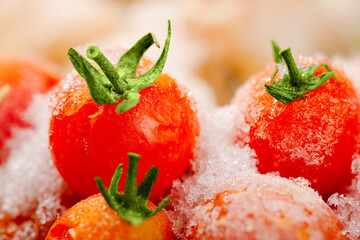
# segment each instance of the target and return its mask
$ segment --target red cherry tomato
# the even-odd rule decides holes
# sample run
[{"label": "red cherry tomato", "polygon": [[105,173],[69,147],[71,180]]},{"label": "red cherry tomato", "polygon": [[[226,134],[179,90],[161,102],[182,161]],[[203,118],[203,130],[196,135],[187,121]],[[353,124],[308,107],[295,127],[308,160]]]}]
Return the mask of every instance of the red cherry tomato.
[{"label": "red cherry tomato", "polygon": [[7,158],[9,150],[5,143],[11,138],[11,129],[14,127],[26,128],[31,126],[31,124],[23,119],[23,114],[31,102],[33,95],[37,93],[44,93],[60,81],[60,73],[57,68],[50,63],[46,62],[41,62],[33,59],[29,59],[10,57],[0,57],[0,137],[0,163],[4,162]]},{"label": "red cherry tomato", "polygon": [[123,164],[119,165],[113,174],[110,186],[106,188],[101,179],[97,176],[96,182],[101,194],[94,195],[78,203],[61,216],[53,225],[45,238],[49,240],[56,239],[101,239],[106,240],[127,239],[131,240],[142,239],[162,239],[167,240],[176,239],[169,220],[163,209],[169,201],[168,197],[161,202],[158,207],[148,200],[149,194],[153,186],[156,181],[159,168],[155,166],[149,169],[146,176],[137,187],[137,172],[140,155],[133,153],[128,153],[129,161],[129,166],[126,178],[126,186],[123,195],[118,190],[118,181],[122,178]]},{"label": "red cherry tomato", "polygon": [[[140,91],[141,96],[138,104],[130,110],[120,114],[116,112],[116,104],[102,105],[96,103],[92,100],[86,83],[78,75],[72,76],[63,84],[54,97],[55,105],[52,114],[50,129],[50,145],[56,166],[69,187],[84,197],[97,193],[97,188],[94,182],[94,177],[100,176],[105,184],[109,184],[113,171],[120,163],[124,163],[124,170],[127,171],[127,165],[126,156],[127,152],[136,152],[142,156],[142,164],[139,169],[139,178],[143,178],[147,170],[154,164],[160,168],[159,178],[152,191],[150,199],[154,200],[167,192],[175,179],[179,178],[190,166],[190,161],[194,156],[196,138],[199,132],[198,122],[193,102],[187,95],[187,91],[178,85],[175,80],[163,73],[151,86]],[[150,61],[145,60],[140,63],[137,76],[149,68]],[[120,189],[123,189],[125,178],[120,181]]]},{"label": "red cherry tomato", "polygon": [[[276,65],[272,64],[251,79],[247,89],[249,93],[248,103],[245,113],[245,121],[249,130],[239,129],[238,139],[241,144],[248,144],[255,152],[257,156],[257,167],[261,173],[278,171],[282,177],[304,177],[311,181],[311,186],[326,198],[352,179],[351,166],[354,155],[358,152],[358,148],[360,128],[360,107],[358,98],[352,84],[341,72],[336,70],[325,60],[318,60],[311,58],[302,58],[297,61],[301,69],[320,63],[326,63],[335,73],[337,80],[332,77],[316,89],[308,92],[300,98],[287,104],[279,102],[266,91],[264,84],[271,85],[279,80],[279,73],[272,82],[271,78],[276,70]],[[237,94],[234,103],[239,105],[243,100],[244,91],[240,90]],[[319,66],[313,77],[330,71],[323,66]]]},{"label": "red cherry tomato", "polygon": [[[97,194],[90,197],[85,200],[81,201],[71,208],[59,218],[58,218],[49,231],[45,239],[48,240],[68,240],[85,239],[108,240],[122,240],[126,239],[130,240],[141,239],[167,240],[176,239],[171,229],[171,224],[166,214],[162,211],[156,215],[146,220],[141,225],[134,225],[124,220],[111,208],[110,208],[101,194]],[[147,205],[151,210],[155,210],[156,206],[149,201]]]}]

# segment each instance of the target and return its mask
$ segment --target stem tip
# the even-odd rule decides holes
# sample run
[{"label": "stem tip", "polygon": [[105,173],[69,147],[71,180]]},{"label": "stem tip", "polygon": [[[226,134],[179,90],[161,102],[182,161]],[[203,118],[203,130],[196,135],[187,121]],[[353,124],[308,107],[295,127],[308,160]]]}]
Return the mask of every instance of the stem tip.
[{"label": "stem tip", "polygon": [[93,60],[97,58],[101,55],[101,51],[100,50],[97,46],[92,45],[88,47],[86,51],[86,56],[91,59],[93,59]]}]

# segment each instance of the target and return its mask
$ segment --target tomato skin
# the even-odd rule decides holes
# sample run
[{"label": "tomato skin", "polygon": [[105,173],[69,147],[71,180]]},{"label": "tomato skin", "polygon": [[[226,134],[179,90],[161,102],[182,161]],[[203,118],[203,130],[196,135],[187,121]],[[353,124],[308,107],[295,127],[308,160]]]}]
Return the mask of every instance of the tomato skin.
[{"label": "tomato skin", "polygon": [[[158,178],[150,197],[151,200],[156,200],[169,190],[174,180],[178,178],[188,169],[193,158],[196,138],[199,132],[198,120],[192,102],[186,94],[173,79],[163,73],[151,86],[139,92],[141,94],[140,101],[135,108],[121,114],[116,113],[116,104],[110,105],[101,105],[94,103],[90,96],[85,82],[77,75],[65,84],[55,95],[55,104],[50,125],[50,146],[56,167],[71,189],[83,196],[86,197],[98,192],[94,179],[97,176],[101,177],[105,185],[109,185],[113,172],[120,163],[124,163],[124,173],[128,169],[127,152],[133,152],[141,155],[138,172],[138,181],[144,177],[148,169],[153,165],[158,166],[160,170]],[[150,62],[146,62],[141,64],[137,74],[145,71]],[[125,177],[120,180],[120,190],[124,189]]]},{"label": "tomato skin", "polygon": [[344,227],[336,216],[328,206],[319,197],[312,189],[300,186],[289,180],[279,177],[263,175],[252,173],[241,173],[238,178],[231,182],[201,204],[195,211],[186,228],[186,235],[185,239],[206,239],[210,240],[215,239],[223,240],[228,239],[276,239],[281,240],[294,239],[349,239],[343,232]]},{"label": "tomato skin", "polygon": [[[171,224],[166,214],[162,210],[156,215],[146,220],[141,224],[137,226],[127,222],[120,217],[116,212],[116,211],[109,207],[101,194],[96,194],[78,203],[61,216],[53,225],[49,231],[45,239],[48,240],[64,239],[74,240],[78,239],[117,240],[154,239],[169,239],[167,240],[176,239],[171,229]],[[153,210],[157,209],[155,205],[149,201],[148,202],[147,207]]]},{"label": "tomato skin", "polygon": [[[312,187],[326,198],[352,179],[351,166],[354,155],[358,152],[358,148],[360,128],[360,121],[359,117],[360,111],[359,101],[351,82],[340,72],[334,69],[329,63],[325,61],[336,73],[336,77],[341,84],[332,78],[318,88],[307,93],[306,99],[298,99],[286,105],[279,102],[266,92],[264,84],[271,84],[270,78],[275,71],[275,65],[270,66],[250,80],[250,99],[245,115],[245,121],[249,128],[248,133],[239,129],[238,140],[241,144],[248,144],[257,154],[257,167],[261,173],[278,171],[282,177],[304,177],[310,180]],[[310,66],[324,61],[304,58],[299,62],[300,66]],[[234,103],[238,104],[242,93],[241,89],[237,94]],[[320,67],[315,74],[316,75],[326,72],[326,68]]]},{"label": "tomato skin", "polygon": [[0,102],[0,164],[6,160],[9,153],[9,150],[5,143],[11,138],[11,129],[14,127],[26,128],[31,126],[31,124],[23,119],[22,115],[31,102],[33,95],[39,93],[44,93],[48,91],[59,82],[61,75],[59,70],[49,62],[42,62],[38,60],[15,57],[0,57],[0,89],[8,85],[8,91]]}]

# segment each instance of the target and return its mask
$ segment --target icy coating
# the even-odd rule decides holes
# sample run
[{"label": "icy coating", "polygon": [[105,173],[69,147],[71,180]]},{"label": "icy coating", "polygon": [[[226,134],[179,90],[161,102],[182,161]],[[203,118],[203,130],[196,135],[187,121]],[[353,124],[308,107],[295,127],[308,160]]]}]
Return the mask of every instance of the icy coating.
[{"label": "icy coating", "polygon": [[193,209],[214,193],[218,187],[227,183],[240,172],[249,171],[257,172],[253,156],[253,152],[248,147],[240,148],[233,144],[235,137],[234,126],[235,128],[235,116],[236,108],[230,105],[225,107],[212,109],[199,107],[198,113],[200,125],[200,135],[198,139],[198,145],[197,156],[193,163],[190,173],[181,180],[176,181],[173,186],[173,189],[170,195],[172,210],[167,212],[174,225],[174,230],[178,237],[182,237],[184,233],[184,226],[189,219],[193,214]]},{"label": "icy coating", "polygon": [[195,214],[188,223],[186,227],[186,233],[187,237],[199,239],[303,239],[346,239],[342,230],[342,225],[331,210],[313,190],[305,186],[300,186],[289,180],[276,176],[255,174],[247,172],[238,173],[238,177],[234,179],[229,179],[227,184],[218,189],[217,194],[205,202],[194,210]]},{"label": "icy coating", "polygon": [[0,239],[7,239],[11,236],[13,237],[9,239],[41,239],[56,218],[60,214],[64,212],[65,208],[61,203],[61,195],[67,188],[53,164],[48,147],[49,109],[48,111],[49,95],[35,95],[33,102],[24,114],[24,119],[33,124],[34,128],[20,129],[12,129],[14,137],[8,143],[11,149],[10,155],[6,162],[0,168],[0,181],[2,184],[0,191]]},{"label": "icy coating", "polygon": [[[357,156],[354,160],[352,166],[352,173],[356,175],[352,182],[351,186],[346,189],[347,194],[336,193],[331,196],[328,200],[328,204],[333,208],[338,217],[344,225],[347,232],[352,239],[360,239],[360,156]],[[337,56],[333,58],[333,62],[343,70],[349,79],[351,79],[359,97],[360,95],[360,57],[358,56],[355,58],[347,59]]]}]

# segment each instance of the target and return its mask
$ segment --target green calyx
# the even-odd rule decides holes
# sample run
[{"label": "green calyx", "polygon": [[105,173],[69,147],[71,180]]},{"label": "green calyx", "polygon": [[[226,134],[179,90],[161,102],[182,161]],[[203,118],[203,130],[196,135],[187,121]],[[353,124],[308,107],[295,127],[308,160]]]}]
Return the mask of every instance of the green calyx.
[{"label": "green calyx", "polygon": [[[282,103],[287,104],[292,102],[299,98],[302,98],[306,93],[319,87],[332,77],[336,79],[335,76],[335,72],[331,70],[329,66],[325,64],[318,64],[310,66],[305,69],[301,69],[297,66],[295,61],[292,55],[290,48],[285,49],[280,51],[279,46],[273,41],[272,43],[274,55],[274,59],[276,63],[285,62],[288,72],[287,74],[284,74],[283,78],[276,82],[273,80],[278,71],[277,69],[272,79],[272,85],[265,84],[266,90],[269,94]],[[314,77],[316,71],[320,66],[324,66],[328,72],[323,73],[318,76]]]},{"label": "green calyx", "polygon": [[169,49],[171,33],[171,24],[168,20],[168,29],[167,38],[162,52],[159,58],[152,68],[140,76],[135,77],[138,65],[143,55],[150,46],[154,44],[160,47],[154,35],[149,33],[143,37],[132,47],[121,56],[115,67],[104,55],[98,47],[94,46],[89,46],[86,52],[87,57],[95,61],[102,71],[102,73],[80,54],[72,48],[69,49],[68,54],[74,68],[87,83],[91,97],[97,104],[114,104],[123,99],[117,106],[116,111],[120,113],[124,112],[136,106],[141,96],[138,92],[152,85],[155,80],[159,77],[164,67]]},{"label": "green calyx", "polygon": [[282,62],[282,58],[280,54],[279,53],[281,50],[277,43],[274,41],[271,42],[273,50],[274,61],[277,63],[278,63]]},{"label": "green calyx", "polygon": [[169,197],[165,198],[154,211],[151,210],[146,207],[150,193],[156,181],[158,175],[159,169],[158,167],[154,166],[149,169],[144,178],[137,188],[137,185],[136,187],[137,177],[138,162],[140,158],[140,155],[130,152],[128,153],[129,161],[129,165],[127,174],[125,187],[123,196],[119,193],[118,188],[119,181],[121,177],[123,168],[123,164],[120,164],[115,171],[108,190],[99,177],[94,178],[101,193],[110,207],[114,209],[123,219],[135,225],[139,225],[146,219],[155,215],[163,209],[169,201]]}]

